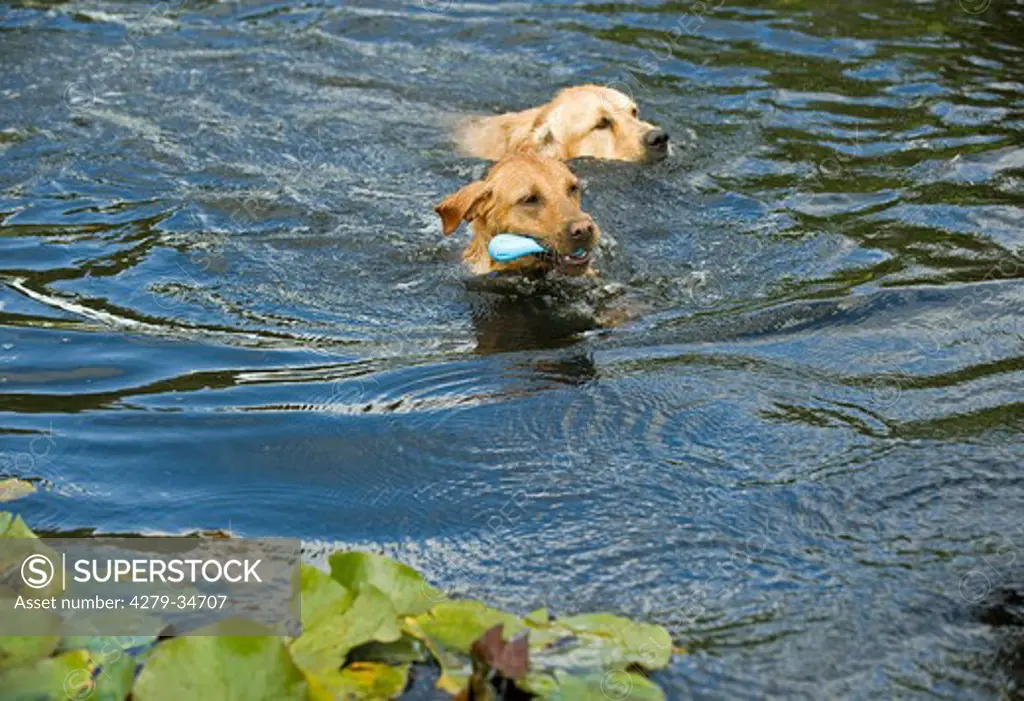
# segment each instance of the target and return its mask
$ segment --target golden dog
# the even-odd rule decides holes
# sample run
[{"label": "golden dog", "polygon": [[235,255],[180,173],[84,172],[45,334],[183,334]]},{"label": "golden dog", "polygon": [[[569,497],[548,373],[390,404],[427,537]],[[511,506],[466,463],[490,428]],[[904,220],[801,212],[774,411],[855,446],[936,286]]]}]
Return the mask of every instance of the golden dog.
[{"label": "golden dog", "polygon": [[[463,221],[471,222],[473,236],[462,257],[474,273],[483,274],[496,271],[541,274],[554,270],[570,275],[592,274],[591,254],[598,241],[599,231],[592,218],[581,210],[578,179],[561,161],[529,153],[508,155],[492,167],[484,180],[473,182],[443,200],[435,209],[441,218],[444,235],[451,235]],[[546,249],[546,253],[530,256],[506,263],[497,263],[490,258],[488,247],[490,240],[499,233],[512,233],[532,237]]]},{"label": "golden dog", "polygon": [[630,161],[660,160],[668,155],[669,135],[663,130],[640,119],[637,104],[626,95],[613,89],[594,85],[585,85],[562,90],[547,104],[523,111],[490,117],[473,117],[463,122],[457,130],[456,141],[465,155],[497,161],[509,153],[532,151],[542,155],[563,160],[580,157]]}]

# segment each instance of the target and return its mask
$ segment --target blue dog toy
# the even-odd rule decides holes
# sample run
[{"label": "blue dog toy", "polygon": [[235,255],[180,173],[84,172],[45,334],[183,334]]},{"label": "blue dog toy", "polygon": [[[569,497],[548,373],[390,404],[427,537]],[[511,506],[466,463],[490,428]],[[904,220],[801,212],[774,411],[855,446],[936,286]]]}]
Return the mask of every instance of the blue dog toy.
[{"label": "blue dog toy", "polygon": [[531,238],[514,234],[499,234],[492,239],[488,246],[488,251],[492,259],[500,263],[507,263],[529,255],[546,252],[546,249],[535,240]]}]

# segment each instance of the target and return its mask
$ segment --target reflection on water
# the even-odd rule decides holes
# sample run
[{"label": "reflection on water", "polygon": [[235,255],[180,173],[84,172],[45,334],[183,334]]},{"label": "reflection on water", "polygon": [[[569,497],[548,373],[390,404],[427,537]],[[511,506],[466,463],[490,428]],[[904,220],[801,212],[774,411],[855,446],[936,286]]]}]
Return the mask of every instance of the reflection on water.
[{"label": "reflection on water", "polygon": [[[428,572],[437,583],[515,609],[618,610],[665,624],[693,651],[659,679],[675,698],[1007,698],[1020,674],[1018,596],[1024,545],[1021,517],[1024,162],[1024,6],[1019,2],[829,4],[811,2],[583,4],[557,2],[149,3],[13,1],[0,15],[0,475],[39,480],[40,492],[16,504],[37,530],[180,532],[201,529],[303,537],[313,551],[330,543],[386,550]],[[482,172],[483,164],[454,155],[445,130],[460,114],[522,109],[581,81],[611,84],[636,96],[645,117],[676,135],[676,155],[655,165],[579,161],[585,206],[602,227],[601,279],[535,289],[498,289],[465,279],[457,260],[467,232],[442,238],[432,205]]]}]

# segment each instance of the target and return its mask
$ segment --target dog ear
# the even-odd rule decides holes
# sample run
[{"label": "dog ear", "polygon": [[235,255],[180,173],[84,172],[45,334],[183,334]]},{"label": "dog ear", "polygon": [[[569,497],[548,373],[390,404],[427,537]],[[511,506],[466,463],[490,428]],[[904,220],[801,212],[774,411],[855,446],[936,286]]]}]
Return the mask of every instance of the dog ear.
[{"label": "dog ear", "polygon": [[569,155],[565,146],[565,134],[560,133],[563,126],[561,120],[562,116],[559,108],[545,110],[539,115],[531,134],[531,139],[533,150],[540,155],[551,158],[562,160],[567,160]]},{"label": "dog ear", "polygon": [[446,198],[434,208],[442,222],[442,229],[445,236],[449,235],[457,229],[463,220],[470,221],[474,218],[478,206],[491,192],[490,186],[485,181],[477,181],[467,185]]},{"label": "dog ear", "polygon": [[540,155],[545,157],[565,160],[564,149],[561,143],[556,138],[550,128],[544,127],[534,135],[534,139],[533,150]]}]

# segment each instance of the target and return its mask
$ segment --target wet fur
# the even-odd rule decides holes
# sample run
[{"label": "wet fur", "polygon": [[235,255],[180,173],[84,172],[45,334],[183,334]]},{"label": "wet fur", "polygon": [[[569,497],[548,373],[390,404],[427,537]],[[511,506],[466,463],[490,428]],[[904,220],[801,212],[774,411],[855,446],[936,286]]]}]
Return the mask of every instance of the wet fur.
[{"label": "wet fur", "polygon": [[466,155],[496,161],[509,154],[530,151],[549,157],[564,160],[580,157],[592,157],[612,160],[639,161],[664,157],[664,151],[650,151],[644,142],[645,136],[657,127],[640,119],[636,103],[620,91],[595,85],[583,85],[562,90],[549,103],[526,110],[489,117],[472,117],[463,121],[457,128],[455,138],[460,150]]},{"label": "wet fur", "polygon": [[[544,274],[557,269],[572,275],[594,274],[588,259],[585,265],[570,266],[568,271],[562,259],[582,247],[591,252],[598,244],[599,232],[591,217],[581,210],[577,177],[560,161],[530,153],[509,155],[494,165],[483,180],[471,183],[445,198],[435,209],[441,219],[444,235],[450,235],[465,221],[470,222],[473,235],[463,254],[464,261],[474,273],[509,272],[527,274]],[[487,249],[492,238],[501,233],[514,233],[534,237],[552,253],[547,256],[530,256],[508,263],[497,263],[491,259]],[[570,237],[569,230],[572,226],[589,227],[593,234],[583,241]],[[534,196],[537,202],[528,201]]]}]

